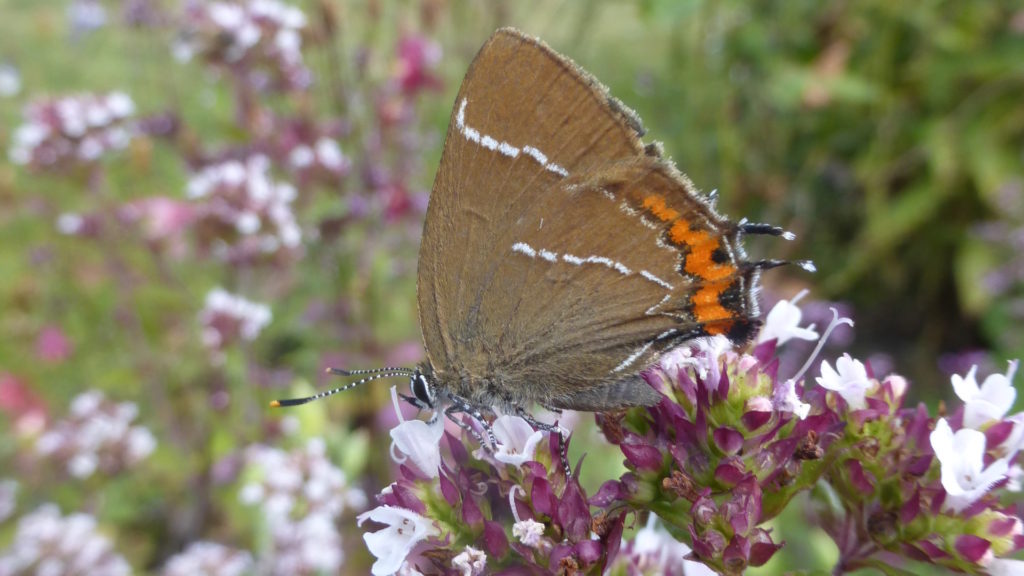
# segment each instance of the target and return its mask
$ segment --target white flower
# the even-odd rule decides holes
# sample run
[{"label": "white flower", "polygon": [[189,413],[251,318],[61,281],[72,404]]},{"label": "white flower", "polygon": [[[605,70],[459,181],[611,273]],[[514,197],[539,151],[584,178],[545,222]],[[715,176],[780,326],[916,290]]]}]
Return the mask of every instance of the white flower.
[{"label": "white flower", "polygon": [[984,469],[984,460],[986,439],[984,433],[968,428],[962,428],[954,434],[945,418],[940,418],[930,436],[930,443],[941,466],[941,482],[948,496],[946,505],[956,511],[961,511],[984,495],[992,485],[1002,479],[1008,473],[1008,464],[1006,460],[997,460]]},{"label": "white flower", "polygon": [[418,543],[428,537],[440,533],[429,520],[407,509],[384,505],[363,513],[356,518],[360,526],[367,520],[385,524],[385,528],[376,532],[363,534],[363,538],[369,550],[377,559],[370,570],[374,576],[389,576],[395,573],[403,564],[407,556]]},{"label": "white flower", "polygon": [[717,335],[715,336],[698,338],[687,344],[673,350],[662,356],[660,363],[661,368],[673,378],[679,370],[692,368],[695,374],[702,379],[709,379],[718,382],[721,356],[732,350],[733,345],[725,336]]},{"label": "white flower", "polygon": [[132,573],[130,566],[124,558],[115,551],[110,541],[98,530],[96,520],[91,516],[78,512],[63,517],[56,505],[46,504],[20,518],[16,531],[7,548],[0,550],[0,574],[34,574],[38,575],[93,574],[108,576],[127,576]]},{"label": "white flower", "polygon": [[498,445],[493,457],[500,462],[517,466],[533,459],[536,447],[543,437],[543,431],[535,431],[522,417],[507,415],[502,415],[495,420],[492,426]]},{"label": "white flower", "polygon": [[326,138],[321,138],[316,143],[316,153],[321,163],[329,170],[340,170],[344,167],[345,159],[337,143],[333,140]]},{"label": "white flower", "polygon": [[1016,396],[1016,392],[1012,384],[1012,379],[1017,368],[1017,361],[1011,361],[1006,374],[994,374],[987,377],[979,388],[975,378],[977,366],[972,366],[968,373],[963,377],[954,374],[951,379],[955,393],[964,403],[964,426],[976,429],[994,420],[1001,420],[1012,405]]},{"label": "white flower", "polygon": [[452,567],[458,569],[461,576],[478,576],[482,574],[486,564],[486,555],[485,553],[470,546],[467,546],[464,551],[457,555],[452,560]]},{"label": "white flower", "polygon": [[810,404],[802,402],[796,392],[796,383],[790,379],[777,386],[773,394],[772,403],[775,409],[795,414],[802,420],[808,416],[811,408]]},{"label": "white flower", "polygon": [[20,92],[22,84],[19,71],[13,66],[9,64],[0,64],[0,96],[5,98],[15,96]]},{"label": "white flower", "polygon": [[408,458],[426,476],[434,478],[438,477],[441,462],[440,443],[444,430],[442,419],[438,416],[432,425],[420,420],[405,420],[401,413],[395,385],[391,389],[394,407],[400,423],[389,432],[392,438],[391,454],[394,460],[399,463],[404,463]]},{"label": "white flower", "polygon": [[821,363],[821,377],[816,378],[817,383],[827,389],[837,392],[849,405],[852,410],[858,410],[866,407],[865,396],[867,390],[871,383],[868,378],[866,369],[861,362],[852,358],[847,353],[836,361],[836,371],[826,360]]},{"label": "white flower", "polygon": [[163,568],[162,576],[190,576],[197,575],[220,576],[242,576],[251,570],[253,563],[252,556],[247,552],[229,548],[215,542],[203,541],[198,541],[192,543],[182,552],[170,558]]},{"label": "white flower", "polygon": [[691,550],[687,545],[676,540],[663,528],[657,524],[655,515],[651,514],[645,527],[638,531],[634,537],[632,553],[638,569],[647,574],[684,574],[688,576],[715,576],[715,572],[702,563],[684,560]]},{"label": "white flower", "polygon": [[987,573],[991,576],[1016,576],[1024,573],[1024,560],[1015,560],[1011,559],[995,558],[990,561],[986,567]]},{"label": "white flower", "polygon": [[402,567],[396,572],[396,576],[424,576],[424,574],[417,569],[414,565],[411,565],[407,562],[402,564]]},{"label": "white flower", "polygon": [[764,325],[758,337],[758,342],[764,342],[776,338],[778,347],[794,338],[804,340],[813,341],[818,339],[819,335],[814,329],[814,324],[804,327],[799,326],[802,316],[802,310],[795,304],[809,292],[807,289],[801,291],[791,300],[780,300],[772,309],[766,317]]},{"label": "white flower", "polygon": [[544,533],[544,524],[531,519],[525,519],[514,523],[512,530],[513,536],[519,540],[523,544],[531,547],[536,548],[540,541]]}]

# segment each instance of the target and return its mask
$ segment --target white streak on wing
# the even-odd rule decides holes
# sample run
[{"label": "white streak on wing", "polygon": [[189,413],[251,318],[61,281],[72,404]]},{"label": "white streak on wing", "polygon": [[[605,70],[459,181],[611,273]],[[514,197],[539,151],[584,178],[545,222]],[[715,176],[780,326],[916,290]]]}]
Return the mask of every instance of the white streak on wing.
[{"label": "white streak on wing", "polygon": [[[564,262],[578,266],[585,264],[599,264],[626,276],[632,275],[633,271],[622,263],[603,256],[592,255],[584,258],[568,253],[563,253],[560,258]],[[542,248],[538,250],[524,242],[518,242],[512,245],[512,251],[522,253],[534,258],[539,254],[542,259],[553,263],[558,261],[559,257],[558,253]],[[646,271],[640,271],[644,278],[657,283],[661,286],[670,290],[674,287]]]},{"label": "white streak on wing", "polygon": [[542,166],[544,166],[547,164],[548,160],[546,155],[538,149],[528,145],[523,147],[522,152],[526,154],[531,157],[536,161]]},{"label": "white streak on wing", "polygon": [[560,165],[549,162],[547,156],[537,148],[528,145],[521,148],[515,146],[508,142],[501,141],[492,136],[481,132],[466,124],[465,112],[468,102],[467,98],[463,98],[460,103],[455,118],[457,127],[466,139],[492,151],[496,151],[507,157],[516,158],[522,153],[530,157],[546,170],[564,177],[569,176],[569,172]]},{"label": "white streak on wing", "polygon": [[669,329],[656,336],[655,341],[658,341],[674,335],[678,333],[678,329]]},{"label": "white streak on wing", "polygon": [[526,255],[532,258],[536,257],[536,250],[529,245],[522,242],[518,242],[512,245],[512,249],[514,252],[518,252]]},{"label": "white streak on wing", "polygon": [[648,271],[646,270],[641,270],[640,273],[643,277],[669,290],[673,290],[674,288],[672,285]]},{"label": "white streak on wing", "polygon": [[655,311],[667,302],[670,298],[672,294],[666,294],[662,300],[656,304],[655,304],[650,307],[645,311],[645,315],[654,315]]},{"label": "white streak on wing", "polygon": [[585,259],[586,262],[600,264],[617,271],[624,275],[628,275],[632,273],[632,270],[619,262],[610,259],[606,257],[598,256],[590,256]]},{"label": "white streak on wing", "polygon": [[456,121],[457,127],[462,131],[465,127],[465,109],[468,102],[464,97],[460,104],[459,109],[456,116]]},{"label": "white streak on wing", "polygon": [[630,366],[652,346],[652,342],[647,342],[638,349],[615,368],[611,372],[619,372]]},{"label": "white streak on wing", "polygon": [[498,151],[504,155],[514,158],[519,157],[520,149],[511,145],[506,142],[501,142],[498,147]]},{"label": "white streak on wing", "polygon": [[559,165],[552,163],[550,163],[545,166],[545,169],[554,173],[558,174],[563,177],[569,177],[569,172]]},{"label": "white streak on wing", "polygon": [[604,196],[613,201],[616,199],[615,195],[611,192],[604,188],[602,188],[601,191]]}]

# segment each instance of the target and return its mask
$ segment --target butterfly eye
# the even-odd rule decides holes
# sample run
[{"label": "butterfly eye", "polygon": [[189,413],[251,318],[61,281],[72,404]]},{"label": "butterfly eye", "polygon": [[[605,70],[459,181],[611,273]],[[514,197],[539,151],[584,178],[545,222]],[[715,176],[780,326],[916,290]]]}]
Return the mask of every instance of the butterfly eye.
[{"label": "butterfly eye", "polygon": [[430,386],[426,378],[421,372],[417,371],[411,379],[410,385],[415,398],[425,406],[429,408],[434,408],[434,397]]}]

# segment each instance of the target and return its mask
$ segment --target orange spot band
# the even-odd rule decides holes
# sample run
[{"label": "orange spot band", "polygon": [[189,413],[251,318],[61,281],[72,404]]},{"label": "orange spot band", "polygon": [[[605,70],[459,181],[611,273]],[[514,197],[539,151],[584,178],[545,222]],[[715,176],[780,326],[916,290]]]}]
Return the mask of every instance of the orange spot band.
[{"label": "orange spot band", "polygon": [[644,198],[642,205],[646,209],[650,211],[655,217],[664,222],[670,222],[675,220],[681,216],[679,212],[667,206],[663,197],[659,195],[652,195]]}]

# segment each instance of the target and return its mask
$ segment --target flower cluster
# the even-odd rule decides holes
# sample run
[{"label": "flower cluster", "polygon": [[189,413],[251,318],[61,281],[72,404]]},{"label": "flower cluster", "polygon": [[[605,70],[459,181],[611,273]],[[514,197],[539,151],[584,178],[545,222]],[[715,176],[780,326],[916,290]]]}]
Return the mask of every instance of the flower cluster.
[{"label": "flower cluster", "polygon": [[620,448],[631,471],[619,480],[618,493],[632,508],[656,510],[665,522],[690,536],[693,556],[721,573],[739,574],[748,566],[759,566],[768,561],[780,546],[760,524],[776,515],[793,496],[822,475],[821,443],[831,441],[828,433],[840,423],[833,413],[811,414],[792,384],[777,382],[774,339],[760,345],[750,355],[733,352],[722,337],[697,342],[664,358],[660,368],[644,374],[650,384],[666,395],[661,404],[641,412],[602,415],[598,418],[606,438]]},{"label": "flower cluster", "polygon": [[162,570],[162,576],[243,576],[250,573],[254,565],[252,557],[248,552],[233,549],[213,542],[199,541],[191,544],[182,552],[169,559]]},{"label": "flower cluster", "polygon": [[109,540],[98,531],[95,519],[87,514],[77,513],[63,517],[56,505],[46,504],[20,519],[14,538],[7,549],[0,552],[0,574],[7,576],[23,576],[47,574],[75,575],[100,574],[107,576],[128,576],[132,571],[126,560],[114,551]]},{"label": "flower cluster", "polygon": [[311,439],[304,449],[290,452],[263,446],[252,446],[247,454],[252,480],[246,483],[239,495],[242,502],[249,505],[259,505],[272,541],[269,557],[260,559],[267,573],[284,575],[329,572],[338,570],[344,560],[340,536],[336,524],[339,517],[348,510],[365,507],[365,496],[361,490],[349,486],[345,474],[327,460],[325,444],[321,439]]},{"label": "flower cluster", "polygon": [[588,499],[575,474],[566,478],[557,436],[535,431],[520,417],[500,416],[492,426],[497,445],[477,458],[471,455],[475,435],[447,432],[439,420],[432,425],[419,420],[404,420],[399,412],[400,423],[392,432],[392,454],[399,466],[400,478],[377,496],[379,506],[359,516],[360,525],[370,521],[382,528],[363,535],[369,549],[377,559],[371,571],[376,576],[420,571],[474,575],[499,572],[506,567],[525,566],[529,573],[566,573],[601,572],[618,550],[625,523],[625,510],[595,512],[591,506],[596,500],[609,501],[606,491]]},{"label": "flower cluster", "polygon": [[24,112],[24,123],[15,130],[9,156],[13,163],[28,166],[36,170],[57,170],[95,163],[109,152],[126,148],[132,139],[135,129],[131,121],[135,111],[135,105],[129,96],[120,91],[107,94],[85,94],[52,99],[44,99],[29,103]]},{"label": "flower cluster", "polygon": [[351,161],[346,157],[335,139],[318,133],[310,127],[292,122],[288,127],[292,129],[279,132],[276,142],[280,156],[284,158],[286,166],[298,183],[304,188],[315,182],[321,182],[330,185],[337,185],[351,170]]},{"label": "flower cluster", "polygon": [[[488,434],[469,418],[453,433],[436,423],[403,419],[392,431],[392,457],[399,463],[400,479],[378,495],[379,507],[360,516],[360,522],[372,521],[384,527],[363,537],[375,558],[374,575],[423,571],[472,574],[515,568],[523,573],[604,574],[738,574],[769,561],[782,545],[765,525],[799,495],[810,495],[812,517],[837,543],[840,555],[836,573],[895,565],[904,557],[967,573],[1014,574],[1024,566],[1009,556],[1024,546],[1024,525],[1016,514],[998,503],[998,488],[1018,489],[1022,471],[1016,462],[1024,435],[1024,413],[1006,416],[1016,395],[1011,384],[1017,364],[978,383],[974,369],[952,381],[965,406],[936,421],[923,406],[903,408],[908,382],[897,374],[877,379],[869,366],[848,355],[821,364],[819,377],[803,378],[834,328],[851,322],[836,315],[820,337],[814,326],[804,327],[794,300],[780,302],[769,316],[764,335],[753,348],[735,351],[724,337],[701,338],[671,353],[642,377],[664,396],[657,406],[596,415],[605,438],[621,450],[628,471],[587,498],[575,477],[566,478],[560,464],[557,437],[547,439],[519,417],[499,416],[490,423],[497,444],[475,452],[469,449]],[[817,349],[793,377],[780,378],[777,344],[794,338],[819,342]],[[648,523],[631,539],[621,538],[630,521]]]},{"label": "flower cluster", "polygon": [[207,294],[204,307],[199,314],[202,342],[217,356],[231,345],[241,340],[248,341],[255,340],[263,329],[270,323],[272,316],[270,308],[266,305],[250,301],[241,296],[232,294],[220,288],[215,288]]},{"label": "flower cluster", "polygon": [[300,9],[275,0],[248,0],[243,2],[191,2],[186,9],[185,26],[181,41],[175,46],[175,55],[179,60],[187,61],[198,55],[209,64],[227,71],[251,88],[303,89],[311,85],[311,74],[304,63],[302,55],[302,32],[306,25],[306,17]]},{"label": "flower cluster", "polygon": [[116,403],[106,399],[103,393],[95,390],[80,394],[72,400],[69,417],[50,426],[35,440],[35,452],[45,459],[61,463],[69,475],[81,479],[89,478],[98,471],[107,474],[114,474],[131,467],[148,457],[156,448],[156,439],[146,427],[132,424],[138,414],[138,407],[132,402]]},{"label": "flower cluster", "polygon": [[292,209],[292,204],[296,197],[296,190],[291,184],[273,181],[269,173],[269,162],[266,157],[257,155],[242,161],[231,160],[210,166],[193,175],[188,184],[187,196],[197,201],[194,217],[200,245],[222,260],[232,262],[246,262],[295,252],[301,245],[302,235]]}]

